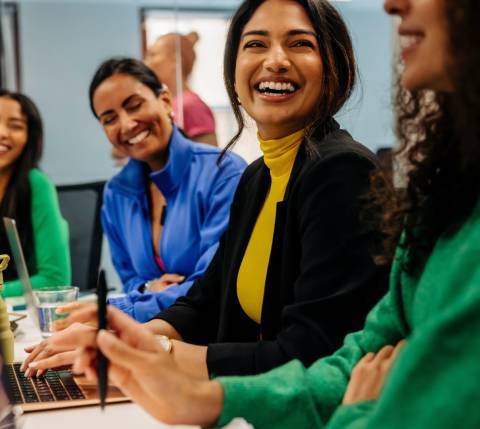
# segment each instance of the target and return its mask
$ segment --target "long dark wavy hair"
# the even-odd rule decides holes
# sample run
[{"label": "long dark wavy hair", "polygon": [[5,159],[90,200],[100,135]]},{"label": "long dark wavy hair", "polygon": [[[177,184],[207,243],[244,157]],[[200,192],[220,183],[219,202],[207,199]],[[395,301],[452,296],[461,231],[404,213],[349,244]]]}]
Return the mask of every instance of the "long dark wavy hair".
[{"label": "long dark wavy hair", "polygon": [[384,181],[379,181],[372,189],[373,202],[384,208],[383,225],[385,252],[387,258],[392,256],[398,244],[408,249],[408,256],[403,268],[412,275],[420,273],[440,234],[453,234],[464,219],[470,214],[478,199],[480,190],[480,79],[477,74],[480,67],[480,33],[477,28],[480,15],[480,2],[476,0],[456,0],[455,2],[445,1],[445,13],[447,17],[449,46],[450,60],[450,74],[454,88],[453,92],[436,92],[424,90],[410,92],[399,87],[396,94],[397,128],[400,144],[397,155],[407,162],[406,186],[398,189],[386,186]]},{"label": "long dark wavy hair", "polygon": [[[33,254],[33,234],[31,216],[31,190],[28,176],[31,169],[37,167],[43,152],[43,126],[41,116],[34,102],[28,97],[22,94],[0,89],[0,98],[7,98],[15,101],[20,105],[21,109],[27,120],[27,141],[23,151],[16,161],[4,196],[0,202],[0,253],[10,253],[2,218],[6,216],[16,219],[22,245],[27,261],[31,261]],[[5,281],[16,277],[15,270],[10,269],[5,272]]]},{"label": "long dark wavy hair", "polygon": [[[319,100],[316,111],[307,125],[305,142],[309,149],[308,140],[313,134],[317,134],[343,106],[350,96],[356,83],[357,69],[350,35],[345,23],[337,10],[326,0],[294,0],[301,5],[307,14],[315,30],[323,64],[322,96]],[[229,149],[239,138],[245,126],[244,119],[241,108],[235,89],[235,74],[237,54],[242,33],[244,28],[257,9],[266,0],[245,0],[241,4],[232,18],[227,37],[224,58],[224,80],[229,98],[238,126],[238,130],[224,150]]]}]

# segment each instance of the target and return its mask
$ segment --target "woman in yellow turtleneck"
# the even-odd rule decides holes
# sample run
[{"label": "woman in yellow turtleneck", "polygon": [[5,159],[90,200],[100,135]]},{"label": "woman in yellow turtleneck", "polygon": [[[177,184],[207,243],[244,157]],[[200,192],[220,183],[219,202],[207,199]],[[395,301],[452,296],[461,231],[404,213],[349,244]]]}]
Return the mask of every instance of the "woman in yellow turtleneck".
[{"label": "woman in yellow turtleneck", "polygon": [[[245,171],[238,186],[231,209],[229,226],[210,265],[202,278],[193,285],[187,295],[145,325],[150,331],[172,338],[172,357],[183,371],[197,377],[232,374],[254,374],[263,372],[296,358],[308,365],[338,348],[346,334],[363,326],[364,317],[386,290],[388,269],[374,265],[371,252],[378,237],[377,231],[360,222],[361,201],[369,186],[369,176],[377,161],[369,151],[358,143],[332,119],[351,94],[355,81],[355,64],[350,37],[341,18],[328,0],[314,0],[308,3],[291,0],[267,0],[262,2],[244,2],[232,19],[225,54],[225,80],[234,112],[239,122],[239,136],[244,126],[240,105],[256,122],[263,157],[251,164]],[[71,343],[79,327],[55,338],[50,349],[62,344],[62,335]],[[59,354],[47,364],[64,363],[69,358]],[[86,313],[81,313],[70,320],[84,320]],[[88,337],[83,334],[78,340],[83,344]]]}]

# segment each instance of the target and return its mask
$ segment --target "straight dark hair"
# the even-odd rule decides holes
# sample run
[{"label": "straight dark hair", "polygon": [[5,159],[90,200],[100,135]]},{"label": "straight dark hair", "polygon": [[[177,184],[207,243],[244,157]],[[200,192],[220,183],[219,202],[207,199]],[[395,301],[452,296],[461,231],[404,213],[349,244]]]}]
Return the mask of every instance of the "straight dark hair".
[{"label": "straight dark hair", "polygon": [[122,74],[130,76],[134,78],[151,89],[157,97],[163,92],[163,86],[153,71],[141,61],[135,59],[123,57],[114,57],[102,63],[95,73],[89,87],[89,101],[91,110],[94,116],[98,118],[93,105],[93,99],[95,92],[102,82],[115,75]]},{"label": "straight dark hair", "polygon": [[[0,99],[5,98],[16,101],[20,105],[21,109],[27,120],[27,142],[20,156],[16,161],[5,194],[0,203],[0,252],[10,253],[2,220],[4,216],[16,219],[22,246],[24,250],[27,261],[31,260],[34,254],[33,249],[33,232],[31,214],[31,191],[29,179],[30,169],[37,168],[43,152],[43,123],[38,109],[30,98],[22,94],[0,89]],[[14,270],[10,269],[5,273],[5,280],[15,278]]]},{"label": "straight dark hair", "polygon": [[[339,111],[351,95],[356,82],[356,64],[354,56],[352,42],[346,25],[338,11],[326,0],[295,0],[306,12],[315,30],[323,65],[322,96],[318,102],[317,108],[307,126],[304,143],[309,150],[313,148],[309,143],[310,137],[315,134],[324,133],[332,117]],[[226,147],[225,150],[233,146],[240,136],[245,126],[240,104],[235,91],[235,75],[237,55],[240,41],[244,28],[257,9],[266,0],[244,0],[232,18],[227,37],[224,58],[224,80],[229,98],[238,126],[238,130]]]}]

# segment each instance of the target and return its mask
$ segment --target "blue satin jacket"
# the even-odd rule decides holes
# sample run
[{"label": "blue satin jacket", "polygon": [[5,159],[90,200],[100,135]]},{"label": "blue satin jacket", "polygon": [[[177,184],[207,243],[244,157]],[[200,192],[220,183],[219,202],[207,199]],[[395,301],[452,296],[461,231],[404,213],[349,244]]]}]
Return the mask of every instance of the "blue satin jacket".
[{"label": "blue satin jacket", "polygon": [[[220,150],[211,146],[194,142],[186,138],[175,127],[169,145],[168,160],[163,170],[151,173],[145,163],[132,160],[115,176],[106,185],[101,216],[103,228],[109,242],[113,263],[122,281],[126,296],[108,300],[114,305],[141,322],[147,321],[164,309],[172,305],[179,296],[185,295],[195,280],[204,273],[216,251],[221,236],[228,225],[230,205],[240,177],[246,166],[245,160],[228,152],[218,167],[217,162]],[[167,272],[186,276],[185,282],[160,292],[140,292],[140,288],[148,281],[160,277],[163,273],[155,260],[152,239],[150,212],[148,196],[148,179],[152,180],[166,198],[167,208],[160,243],[160,253]]]}]

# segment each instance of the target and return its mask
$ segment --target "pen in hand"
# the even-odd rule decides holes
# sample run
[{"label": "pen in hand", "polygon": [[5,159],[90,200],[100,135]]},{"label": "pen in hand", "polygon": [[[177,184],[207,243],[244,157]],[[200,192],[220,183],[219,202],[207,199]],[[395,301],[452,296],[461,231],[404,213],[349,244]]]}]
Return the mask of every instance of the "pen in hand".
[{"label": "pen in hand", "polygon": [[[97,349],[96,366],[98,383],[98,387],[101,409],[103,410],[106,402],[108,378],[108,367],[109,363],[107,359],[100,350]],[[107,329],[107,313],[106,308],[107,288],[105,274],[104,270],[100,270],[98,279],[97,290],[98,318],[98,330]]]}]

